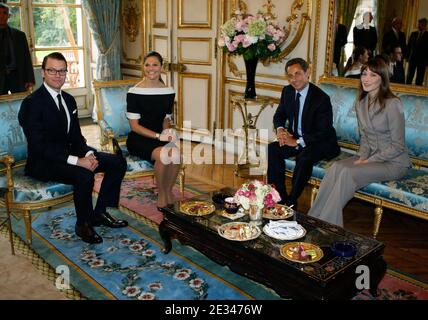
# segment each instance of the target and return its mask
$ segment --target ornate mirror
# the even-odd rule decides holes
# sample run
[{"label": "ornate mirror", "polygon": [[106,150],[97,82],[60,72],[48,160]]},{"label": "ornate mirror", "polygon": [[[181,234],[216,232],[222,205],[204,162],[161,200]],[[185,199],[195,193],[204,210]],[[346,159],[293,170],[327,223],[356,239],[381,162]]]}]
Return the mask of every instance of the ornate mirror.
[{"label": "ornate mirror", "polygon": [[[377,35],[377,41],[374,53],[378,54],[382,53],[383,34],[391,30],[391,25],[393,18],[397,17],[402,20],[402,26],[401,31],[405,32],[405,38],[407,42],[411,33],[417,29],[417,22],[419,18],[428,17],[428,2],[417,0],[329,0],[329,16],[325,70],[325,76],[331,78],[336,78],[341,81],[352,83],[357,81],[343,78],[344,72],[339,72],[340,68],[344,68],[347,60],[352,54],[354,46],[352,42],[353,32],[353,28],[357,25],[363,23],[363,16],[365,12],[372,12],[373,18],[370,25],[375,27]],[[428,94],[428,72],[426,72],[423,86],[396,84],[392,84],[395,90],[404,92],[411,91],[424,94]],[[337,31],[340,29],[339,24],[346,28],[345,39],[343,42],[343,32]],[[335,56],[335,41],[337,36],[338,44],[342,42],[336,50]],[[332,60],[339,61],[339,68],[336,68],[336,64]],[[404,60],[404,66],[407,67],[407,60]]]}]

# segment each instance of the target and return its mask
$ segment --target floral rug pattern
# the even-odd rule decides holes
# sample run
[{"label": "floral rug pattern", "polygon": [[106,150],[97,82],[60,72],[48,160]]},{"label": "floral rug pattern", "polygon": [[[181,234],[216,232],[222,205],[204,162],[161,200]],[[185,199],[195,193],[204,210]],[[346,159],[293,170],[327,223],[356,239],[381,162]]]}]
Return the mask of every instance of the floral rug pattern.
[{"label": "floral rug pattern", "polygon": [[[33,223],[33,247],[52,267],[65,266],[70,270],[70,283],[86,297],[92,299],[161,300],[200,300],[205,299],[222,300],[227,299],[240,300],[256,298],[261,299],[279,299],[276,295],[268,289],[258,284],[234,274],[227,269],[218,265],[211,269],[212,261],[191,248],[174,243],[174,251],[168,254],[162,253],[160,239],[156,231],[117,210],[111,213],[116,217],[129,220],[130,224],[128,228],[113,229],[105,227],[96,227],[97,232],[103,237],[103,243],[96,245],[85,244],[74,234],[75,214],[73,206],[44,212]],[[22,238],[25,232],[21,221],[15,221],[14,226],[16,231]],[[228,282],[227,278],[232,279],[237,285]]]}]

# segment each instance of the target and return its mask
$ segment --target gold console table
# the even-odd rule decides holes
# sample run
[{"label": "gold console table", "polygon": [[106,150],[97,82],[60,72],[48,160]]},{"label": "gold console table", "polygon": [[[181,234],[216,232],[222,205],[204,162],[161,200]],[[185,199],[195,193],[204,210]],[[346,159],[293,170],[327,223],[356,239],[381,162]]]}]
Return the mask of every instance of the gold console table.
[{"label": "gold console table", "polygon": [[[241,96],[233,96],[231,99],[234,109],[239,109],[243,122],[244,137],[245,141],[244,147],[236,163],[235,175],[242,177],[246,177],[249,176],[249,169],[259,167],[260,165],[259,154],[254,146],[257,135],[256,127],[257,121],[262,111],[268,106],[273,107],[273,101],[271,98],[263,97],[258,97],[254,99],[246,99]],[[253,148],[257,159],[256,161],[251,161],[249,154],[251,148]],[[255,115],[249,112],[247,108],[250,107],[259,106],[257,113]],[[250,143],[252,144],[250,148]]]}]

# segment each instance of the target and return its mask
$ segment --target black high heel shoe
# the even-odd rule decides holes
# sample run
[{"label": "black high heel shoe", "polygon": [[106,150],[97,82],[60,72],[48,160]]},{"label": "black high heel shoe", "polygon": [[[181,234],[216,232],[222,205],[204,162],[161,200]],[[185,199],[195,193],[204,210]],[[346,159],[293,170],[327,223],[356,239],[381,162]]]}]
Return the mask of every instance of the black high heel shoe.
[{"label": "black high heel shoe", "polygon": [[169,208],[167,206],[161,207],[157,206],[157,210],[162,213],[166,213],[164,212]]}]

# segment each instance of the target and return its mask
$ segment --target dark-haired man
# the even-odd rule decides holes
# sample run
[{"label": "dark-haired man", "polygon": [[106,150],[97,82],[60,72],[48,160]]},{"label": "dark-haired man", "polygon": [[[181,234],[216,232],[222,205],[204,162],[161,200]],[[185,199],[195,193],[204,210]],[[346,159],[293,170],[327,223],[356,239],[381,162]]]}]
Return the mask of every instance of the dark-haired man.
[{"label": "dark-haired man", "polygon": [[[278,107],[273,117],[273,121],[278,141],[268,144],[268,183],[274,184],[282,199],[281,203],[297,206],[297,201],[312,173],[313,165],[320,160],[333,158],[339,154],[340,150],[337,141],[336,132],[333,126],[333,119],[332,106],[328,95],[315,85],[309,82],[310,69],[308,64],[304,59],[294,58],[287,62],[285,69],[290,85],[284,87]],[[291,192],[287,195],[285,184],[285,159],[296,156],[296,164],[293,173]]]},{"label": "dark-haired man", "polygon": [[[40,88],[24,99],[18,115],[20,125],[22,126],[28,143],[28,155],[25,172],[29,176],[44,181],[50,180],[73,185],[73,193],[77,219],[75,229],[76,234],[84,241],[90,243],[101,243],[102,239],[92,227],[102,225],[114,228],[126,227],[128,222],[114,218],[106,211],[107,207],[118,207],[121,183],[126,170],[126,162],[121,156],[99,152],[87,145],[85,139],[82,135],[78,119],[76,101],[71,95],[61,90],[65,82],[67,71],[67,61],[60,52],[53,52],[45,57],[42,64],[43,83]],[[98,172],[104,172],[104,176],[95,208],[92,203],[92,194],[94,182],[94,174]]]},{"label": "dark-haired man", "polygon": [[418,30],[411,33],[409,40],[407,49],[408,59],[409,66],[406,80],[406,84],[412,84],[415,73],[416,71],[416,79],[415,81],[416,85],[422,85],[424,80],[425,74],[425,70],[428,63],[428,41],[427,22],[427,18],[422,18],[418,20]]}]

